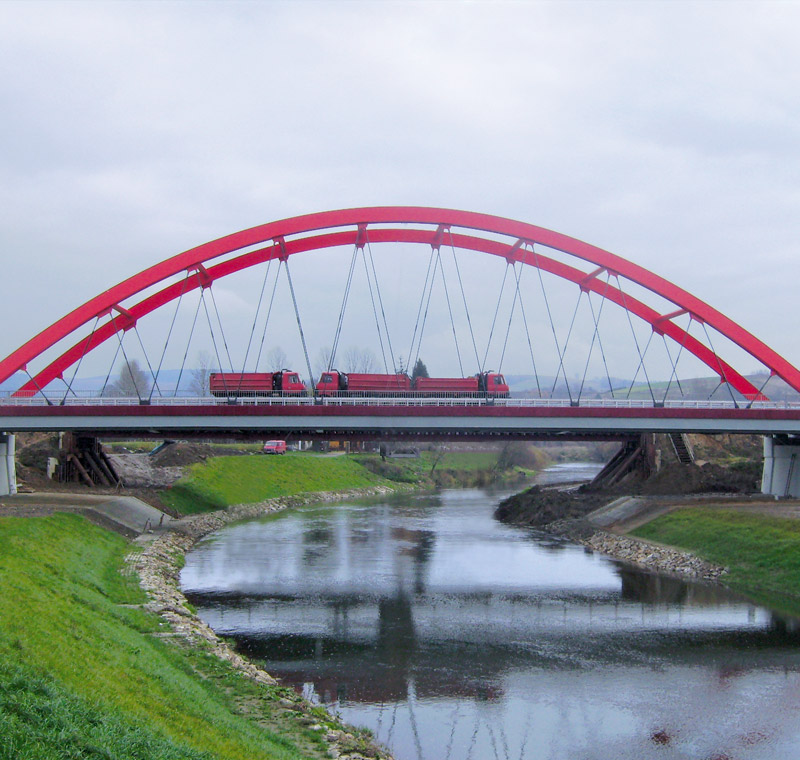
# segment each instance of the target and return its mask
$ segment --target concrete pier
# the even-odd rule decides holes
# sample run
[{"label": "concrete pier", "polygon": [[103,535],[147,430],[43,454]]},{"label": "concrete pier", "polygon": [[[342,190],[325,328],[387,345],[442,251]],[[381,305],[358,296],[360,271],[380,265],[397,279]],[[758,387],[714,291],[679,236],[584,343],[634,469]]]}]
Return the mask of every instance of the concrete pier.
[{"label": "concrete pier", "polygon": [[0,495],[8,495],[17,493],[15,462],[15,438],[14,434],[4,433],[0,433]]},{"label": "concrete pier", "polygon": [[762,479],[762,493],[772,495],[783,498],[788,497],[800,497],[800,438],[792,436],[764,436],[764,459]]}]

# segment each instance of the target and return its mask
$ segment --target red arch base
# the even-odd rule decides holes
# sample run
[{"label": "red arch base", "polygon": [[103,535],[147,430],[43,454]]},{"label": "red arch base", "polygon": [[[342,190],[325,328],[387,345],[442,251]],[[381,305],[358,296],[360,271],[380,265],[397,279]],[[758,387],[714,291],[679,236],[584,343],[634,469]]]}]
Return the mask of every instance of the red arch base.
[{"label": "red arch base", "polygon": [[[800,393],[800,371],[743,328],[695,296],[650,271],[612,253],[554,231],[510,219],[472,212],[422,207],[369,207],[317,213],[290,218],[243,230],[176,255],[138,273],[81,305],[0,361],[0,383],[78,329],[95,319],[109,316],[109,320],[57,357],[14,394],[25,395],[45,387],[81,358],[121,330],[131,329],[140,318],[196,287],[207,287],[215,280],[273,258],[283,259],[301,252],[339,246],[363,246],[368,242],[412,242],[438,247],[444,245],[496,255],[548,271],[613,301],[650,324],[655,331],[667,335],[704,362],[722,380],[749,399],[764,399],[756,387],[712,351],[671,320],[687,313],[695,320],[707,324],[739,346]],[[675,305],[675,311],[662,315],[644,303],[597,279],[602,271],[635,282]],[[535,244],[560,251],[594,265],[588,272],[532,251]],[[193,276],[169,285],[128,308],[120,305],[139,293],[184,271]],[[267,242],[267,246],[206,267],[212,259]],[[422,229],[386,227],[393,224],[425,224]],[[454,229],[493,235],[488,238]],[[497,235],[508,237],[511,242],[497,241]]]}]

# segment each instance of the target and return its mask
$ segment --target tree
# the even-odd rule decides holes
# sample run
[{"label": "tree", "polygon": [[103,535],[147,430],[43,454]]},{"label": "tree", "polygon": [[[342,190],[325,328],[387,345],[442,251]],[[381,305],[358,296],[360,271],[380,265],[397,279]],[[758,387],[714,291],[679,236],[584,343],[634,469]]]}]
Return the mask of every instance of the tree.
[{"label": "tree", "polygon": [[324,372],[328,370],[330,365],[332,350],[330,347],[321,347],[318,352],[316,357],[314,370],[315,372],[315,377],[319,377]]},{"label": "tree", "polygon": [[150,381],[147,374],[139,365],[138,360],[134,359],[122,366],[119,372],[117,379],[108,385],[106,389],[105,395],[119,397],[136,397],[140,399],[147,398],[150,392]]},{"label": "tree", "polygon": [[420,377],[426,378],[430,377],[426,366],[420,357],[416,362],[412,371],[411,379],[414,380]]},{"label": "tree", "polygon": [[197,360],[197,368],[191,371],[191,376],[190,389],[199,396],[204,397],[210,395],[209,382],[209,377],[212,370],[212,357],[208,351],[203,350],[198,353]]},{"label": "tree", "polygon": [[288,368],[288,359],[287,355],[280,346],[274,346],[267,354],[265,359],[267,370],[273,372]]},{"label": "tree", "polygon": [[346,351],[344,363],[346,372],[365,373],[371,373],[375,371],[377,364],[376,358],[373,352],[369,349],[360,349],[352,347]]}]

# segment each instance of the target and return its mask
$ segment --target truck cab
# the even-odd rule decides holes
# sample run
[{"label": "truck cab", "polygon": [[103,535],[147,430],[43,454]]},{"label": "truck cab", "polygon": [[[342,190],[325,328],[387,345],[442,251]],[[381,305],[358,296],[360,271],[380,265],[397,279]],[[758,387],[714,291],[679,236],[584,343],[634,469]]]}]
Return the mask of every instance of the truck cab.
[{"label": "truck cab", "polygon": [[485,393],[489,396],[496,397],[508,397],[510,390],[502,374],[489,371],[479,375],[479,387],[480,391]]},{"label": "truck cab", "polygon": [[273,373],[272,383],[274,391],[289,392],[302,392],[306,390],[306,384],[300,377],[298,373],[287,369]]},{"label": "truck cab", "polygon": [[336,370],[330,370],[322,373],[320,379],[316,385],[316,391],[321,395],[328,395],[348,389],[347,375]]}]

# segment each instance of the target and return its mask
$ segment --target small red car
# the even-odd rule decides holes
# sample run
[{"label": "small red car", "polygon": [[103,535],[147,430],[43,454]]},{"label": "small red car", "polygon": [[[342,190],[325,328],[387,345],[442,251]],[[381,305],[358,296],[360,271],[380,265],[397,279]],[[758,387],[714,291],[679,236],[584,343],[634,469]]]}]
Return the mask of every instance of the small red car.
[{"label": "small red car", "polygon": [[287,449],[285,440],[270,440],[265,443],[263,447],[263,454],[285,454]]}]

